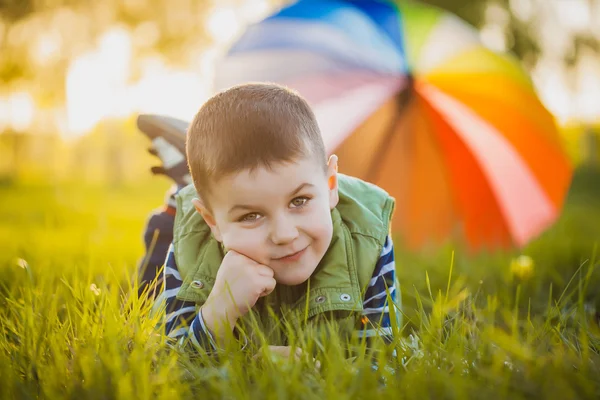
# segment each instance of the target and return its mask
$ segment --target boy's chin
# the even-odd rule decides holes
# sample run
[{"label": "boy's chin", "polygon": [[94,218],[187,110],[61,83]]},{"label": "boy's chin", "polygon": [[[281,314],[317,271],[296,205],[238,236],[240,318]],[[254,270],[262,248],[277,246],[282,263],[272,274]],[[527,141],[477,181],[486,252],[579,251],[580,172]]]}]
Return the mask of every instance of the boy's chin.
[{"label": "boy's chin", "polygon": [[299,285],[307,281],[311,276],[314,271],[314,267],[308,271],[297,271],[299,272],[285,271],[289,273],[277,274],[280,276],[275,276],[276,282],[283,285],[292,286]]}]

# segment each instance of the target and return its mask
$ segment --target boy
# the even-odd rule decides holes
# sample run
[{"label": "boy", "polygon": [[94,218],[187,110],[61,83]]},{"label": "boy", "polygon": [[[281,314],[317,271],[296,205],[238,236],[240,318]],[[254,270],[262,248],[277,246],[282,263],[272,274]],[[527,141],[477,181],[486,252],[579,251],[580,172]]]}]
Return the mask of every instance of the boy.
[{"label": "boy", "polygon": [[[187,160],[193,183],[178,191],[173,231],[169,230],[169,212],[159,214],[164,228],[159,237],[174,238],[166,258],[163,280],[163,290],[156,302],[166,305],[166,333],[173,338],[189,338],[192,343],[209,351],[218,349],[233,332],[245,344],[253,332],[245,332],[252,312],[256,322],[266,324],[272,318],[267,309],[272,309],[277,317],[300,329],[333,321],[339,324],[339,335],[381,336],[389,340],[392,333],[389,309],[399,296],[396,282],[392,243],[388,234],[394,200],[382,190],[370,184],[337,173],[337,156],[332,156],[327,160],[323,142],[315,117],[305,100],[288,89],[273,84],[249,84],[230,88],[208,100],[196,115],[187,132]],[[160,147],[153,152],[167,164],[165,155],[177,152],[164,141],[154,141]],[[289,345],[285,334],[268,338],[270,345]],[[151,218],[146,243],[155,227]],[[169,167],[161,170],[169,175]]]}]

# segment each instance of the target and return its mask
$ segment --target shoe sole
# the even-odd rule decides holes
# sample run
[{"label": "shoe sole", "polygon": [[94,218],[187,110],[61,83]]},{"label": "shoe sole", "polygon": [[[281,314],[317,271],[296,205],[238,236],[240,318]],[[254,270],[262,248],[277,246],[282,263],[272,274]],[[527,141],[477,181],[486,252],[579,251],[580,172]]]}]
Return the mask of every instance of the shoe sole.
[{"label": "shoe sole", "polygon": [[151,139],[161,136],[168,142],[184,154],[185,154],[186,133],[190,123],[176,118],[153,114],[140,114],[137,119],[137,128]]}]

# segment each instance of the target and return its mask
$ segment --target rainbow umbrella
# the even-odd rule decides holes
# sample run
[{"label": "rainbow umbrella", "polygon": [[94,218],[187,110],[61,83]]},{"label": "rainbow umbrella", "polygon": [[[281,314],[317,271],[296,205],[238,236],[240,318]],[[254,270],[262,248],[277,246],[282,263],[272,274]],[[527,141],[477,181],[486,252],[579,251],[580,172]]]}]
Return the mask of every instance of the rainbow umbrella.
[{"label": "rainbow umbrella", "polygon": [[531,81],[513,58],[493,52],[480,43],[477,31],[455,16],[432,7],[410,2],[302,0],[284,8],[261,22],[249,27],[217,65],[215,82],[218,89],[249,81],[269,81],[284,84],[299,91],[314,107],[328,152],[340,155],[340,171],[369,181],[386,189],[398,202],[392,226],[408,246],[417,247],[450,239],[462,238],[471,248],[522,246],[549,226],[558,217],[573,171],[562,149],[554,119],[538,99]]}]

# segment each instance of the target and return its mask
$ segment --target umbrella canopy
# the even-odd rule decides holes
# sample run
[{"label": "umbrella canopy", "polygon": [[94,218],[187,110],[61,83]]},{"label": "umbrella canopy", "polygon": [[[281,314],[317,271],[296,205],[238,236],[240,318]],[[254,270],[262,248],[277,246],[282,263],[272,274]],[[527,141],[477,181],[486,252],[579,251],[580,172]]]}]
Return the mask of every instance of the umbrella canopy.
[{"label": "umbrella canopy", "polygon": [[554,119],[538,99],[531,81],[513,58],[487,49],[479,41],[477,31],[455,16],[432,7],[410,2],[301,0],[248,28],[217,66],[215,83],[218,89],[249,81],[267,81],[281,83],[298,90],[313,106],[328,151],[340,156],[340,170],[381,186],[398,200],[392,227],[409,246],[416,247],[450,238],[463,238],[471,248],[523,245],[550,225],[558,216],[573,172],[562,149]]}]

